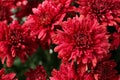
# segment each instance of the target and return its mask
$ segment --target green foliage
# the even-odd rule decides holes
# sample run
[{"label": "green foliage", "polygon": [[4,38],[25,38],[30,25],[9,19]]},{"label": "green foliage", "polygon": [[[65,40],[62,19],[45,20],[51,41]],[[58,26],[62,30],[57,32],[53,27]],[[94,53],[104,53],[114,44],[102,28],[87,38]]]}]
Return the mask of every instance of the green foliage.
[{"label": "green foliage", "polygon": [[[37,65],[43,65],[48,75],[48,78],[51,74],[51,72],[54,68],[58,69],[60,64],[60,61],[57,57],[57,53],[50,53],[50,51],[48,50],[44,50],[40,48],[38,48],[36,52],[30,57],[28,59],[24,64],[22,64],[19,58],[16,58],[14,62],[14,65],[10,68],[9,68],[5,65],[2,67],[6,68],[7,73],[11,72],[15,72],[16,73],[19,80],[25,80],[25,75],[24,77],[25,72],[29,70],[30,68],[35,69]],[[1,68],[2,66],[3,65],[0,66]]]}]

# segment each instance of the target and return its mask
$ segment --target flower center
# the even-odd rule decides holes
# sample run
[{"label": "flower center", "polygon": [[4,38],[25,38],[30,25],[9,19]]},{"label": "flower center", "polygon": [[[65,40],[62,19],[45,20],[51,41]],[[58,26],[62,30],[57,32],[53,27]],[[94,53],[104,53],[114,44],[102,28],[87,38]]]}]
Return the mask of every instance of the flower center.
[{"label": "flower center", "polygon": [[86,33],[79,32],[79,33],[74,35],[75,44],[78,46],[76,47],[83,48],[81,49],[85,48],[89,48],[91,44],[91,42],[90,35],[84,34]]},{"label": "flower center", "polygon": [[10,30],[9,37],[10,35],[9,40],[9,44],[15,46],[20,47],[23,42],[24,44],[24,42],[21,32],[17,30],[12,30],[11,32]]},{"label": "flower center", "polygon": [[49,14],[45,13],[44,12],[41,16],[40,14],[40,24],[44,26],[48,26],[51,22],[51,18]]}]

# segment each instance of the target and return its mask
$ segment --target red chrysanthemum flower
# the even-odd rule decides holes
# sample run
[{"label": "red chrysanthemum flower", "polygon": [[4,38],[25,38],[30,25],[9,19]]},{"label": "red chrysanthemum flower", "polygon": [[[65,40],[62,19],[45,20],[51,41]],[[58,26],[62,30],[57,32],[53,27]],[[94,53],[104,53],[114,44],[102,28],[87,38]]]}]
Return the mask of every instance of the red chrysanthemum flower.
[{"label": "red chrysanthemum flower", "polygon": [[40,39],[40,44],[43,45],[44,48],[45,46],[50,44],[51,40],[51,35],[52,35],[54,31],[53,32],[54,28],[54,25],[58,23],[63,20],[63,19],[65,15],[65,9],[60,7],[62,6],[60,5],[54,6],[51,1],[45,0],[47,1],[45,1],[41,4],[39,4],[37,8],[33,8],[33,11],[34,15],[30,15],[27,20],[24,24],[23,26],[28,28],[29,26],[30,28],[28,29],[31,29],[31,35],[33,36],[37,36],[38,39]]},{"label": "red chrysanthemum flower", "polygon": [[116,67],[116,63],[112,60],[107,60],[109,61],[104,61],[100,63],[98,63],[94,71],[94,75],[96,80],[118,80],[117,72],[114,68]]},{"label": "red chrysanthemum flower", "polygon": [[0,71],[0,80],[17,80],[19,79],[15,78],[16,74],[14,73],[10,73],[6,74],[5,71],[5,69],[3,67]]},{"label": "red chrysanthemum flower", "polygon": [[81,17],[75,17],[72,19],[68,19],[67,21],[63,22],[61,26],[62,26],[63,30],[62,32],[62,30],[58,30],[56,34],[56,35],[53,36],[53,42],[57,45],[54,50],[56,51],[54,52],[58,52],[58,56],[60,59],[61,57],[63,61],[71,61],[71,59],[73,63],[75,60],[78,64],[81,63],[85,64],[90,63],[92,63],[94,67],[96,65],[97,61],[98,60],[105,56],[108,52],[109,46],[108,40],[108,36],[106,34],[106,30],[104,26],[97,24],[99,23],[95,20],[97,19],[92,19],[89,17],[85,17],[81,15]]},{"label": "red chrysanthemum flower", "polygon": [[53,69],[52,73],[52,77],[50,77],[50,80],[79,80],[77,78],[76,69],[75,71],[75,66],[70,65],[72,64],[66,63],[62,63],[60,66],[60,70],[58,71],[54,69]]},{"label": "red chrysanthemum flower", "polygon": [[80,10],[81,14],[86,14],[84,15],[89,14],[97,18],[100,23],[102,22],[106,22],[110,24],[111,24],[115,23],[113,21],[117,18],[119,18],[120,14],[120,0],[78,0],[78,1],[80,5]]},{"label": "red chrysanthemum flower", "polygon": [[9,65],[9,67],[13,64],[14,60],[15,57],[17,56],[22,60],[20,61],[25,62],[26,58],[27,60],[28,55],[34,54],[33,53],[36,49],[37,48],[37,44],[35,42],[34,38],[30,37],[29,32],[25,32],[24,29],[25,28],[23,28],[15,21],[13,21],[12,24],[11,23],[8,27],[5,22],[0,22],[0,34],[1,32],[0,37],[0,58],[2,59],[2,63],[4,63],[6,59],[6,63],[8,67]]},{"label": "red chrysanthemum flower", "polygon": [[82,78],[82,80],[119,80],[119,75],[117,74],[117,70],[115,70],[116,65],[117,65],[115,61],[114,60],[110,60],[110,55],[108,54],[107,56],[103,58],[100,62],[98,62],[95,68],[89,66],[89,70],[85,72],[85,73]]},{"label": "red chrysanthemum flower", "polygon": [[27,79],[25,80],[46,80],[47,79],[47,75],[45,69],[44,70],[43,66],[39,65],[41,66],[37,66],[35,70],[31,69],[30,70],[28,73],[27,71],[25,75],[27,76]]}]

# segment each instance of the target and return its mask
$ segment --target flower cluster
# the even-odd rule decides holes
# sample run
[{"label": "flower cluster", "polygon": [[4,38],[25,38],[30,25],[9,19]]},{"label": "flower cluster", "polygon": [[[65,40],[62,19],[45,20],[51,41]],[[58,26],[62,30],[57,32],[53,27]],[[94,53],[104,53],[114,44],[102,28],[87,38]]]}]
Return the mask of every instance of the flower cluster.
[{"label": "flower cluster", "polygon": [[117,71],[113,68],[117,65],[116,64],[113,60],[108,60],[106,61],[105,61],[98,63],[96,67],[93,69],[89,69],[89,71],[87,71],[82,75],[81,76],[81,71],[80,67],[76,67],[76,65],[72,65],[72,67],[69,63],[65,64],[66,63],[61,64],[60,69],[59,71],[53,70],[52,72],[52,76],[54,77],[50,77],[50,80],[120,80],[118,79],[119,77],[117,75]]},{"label": "flower cluster", "polygon": [[[53,69],[52,73],[50,78],[42,65],[37,66],[35,70],[31,69],[29,72],[25,72],[26,80],[47,80],[48,77],[51,80],[120,80],[119,75],[116,69],[117,64],[113,58],[112,52],[117,50],[120,45],[120,0],[39,0],[0,0],[0,57],[2,64],[6,64],[7,67],[12,67],[17,56],[23,64],[36,52],[38,48],[45,50],[50,49],[51,45],[55,45],[53,51],[57,53],[59,59],[61,59],[60,70]],[[5,74],[5,70],[1,68],[0,73],[0,80],[17,80],[14,73]]]},{"label": "flower cluster", "polygon": [[[74,80],[119,80],[119,74],[118,76],[116,69],[115,71],[116,63],[116,62],[112,60],[111,60],[110,56],[106,61],[105,57],[111,55],[112,57],[111,52],[114,50],[118,49],[119,44],[120,46],[119,33],[119,15],[120,5],[119,7],[120,1],[118,0],[77,0],[72,2],[78,5],[74,8],[73,12],[77,13],[76,14],[76,16],[68,17],[67,20],[65,20],[58,24],[63,28],[61,29],[57,29],[52,37],[53,43],[57,45],[54,49],[55,52],[58,52],[58,58],[60,58],[62,59],[62,63],[70,63],[72,67],[75,64],[78,66],[74,68],[75,72],[70,72],[72,73],[76,73],[74,74],[79,76],[74,76]],[[52,76],[51,80],[57,80],[56,78],[58,75],[59,77],[60,80],[64,79],[63,78],[63,76],[59,76],[60,73],[61,74],[63,74],[67,76],[68,75],[63,73],[66,72],[71,73],[66,70],[60,68],[60,69],[57,73],[54,69],[53,72],[57,74],[52,74],[53,78]],[[70,79],[66,79],[64,80],[68,80]]]},{"label": "flower cluster", "polygon": [[[118,0],[108,0],[110,1],[106,0],[78,0],[77,2],[80,6],[78,10],[80,13],[85,15],[90,14],[92,17],[97,19],[100,24],[102,24],[106,25],[107,28],[113,27],[116,29],[113,29],[112,34],[110,29],[108,32],[110,35],[115,35],[111,38],[113,38],[111,42],[112,45],[111,46],[112,51],[113,49],[117,49],[119,43],[118,36],[119,38],[119,33],[118,29],[119,31],[118,27],[119,29],[120,17],[119,19],[120,13],[119,14],[120,10],[120,1]],[[113,42],[116,42],[114,41],[118,42],[118,44]],[[116,36],[117,38],[114,37]]]}]

